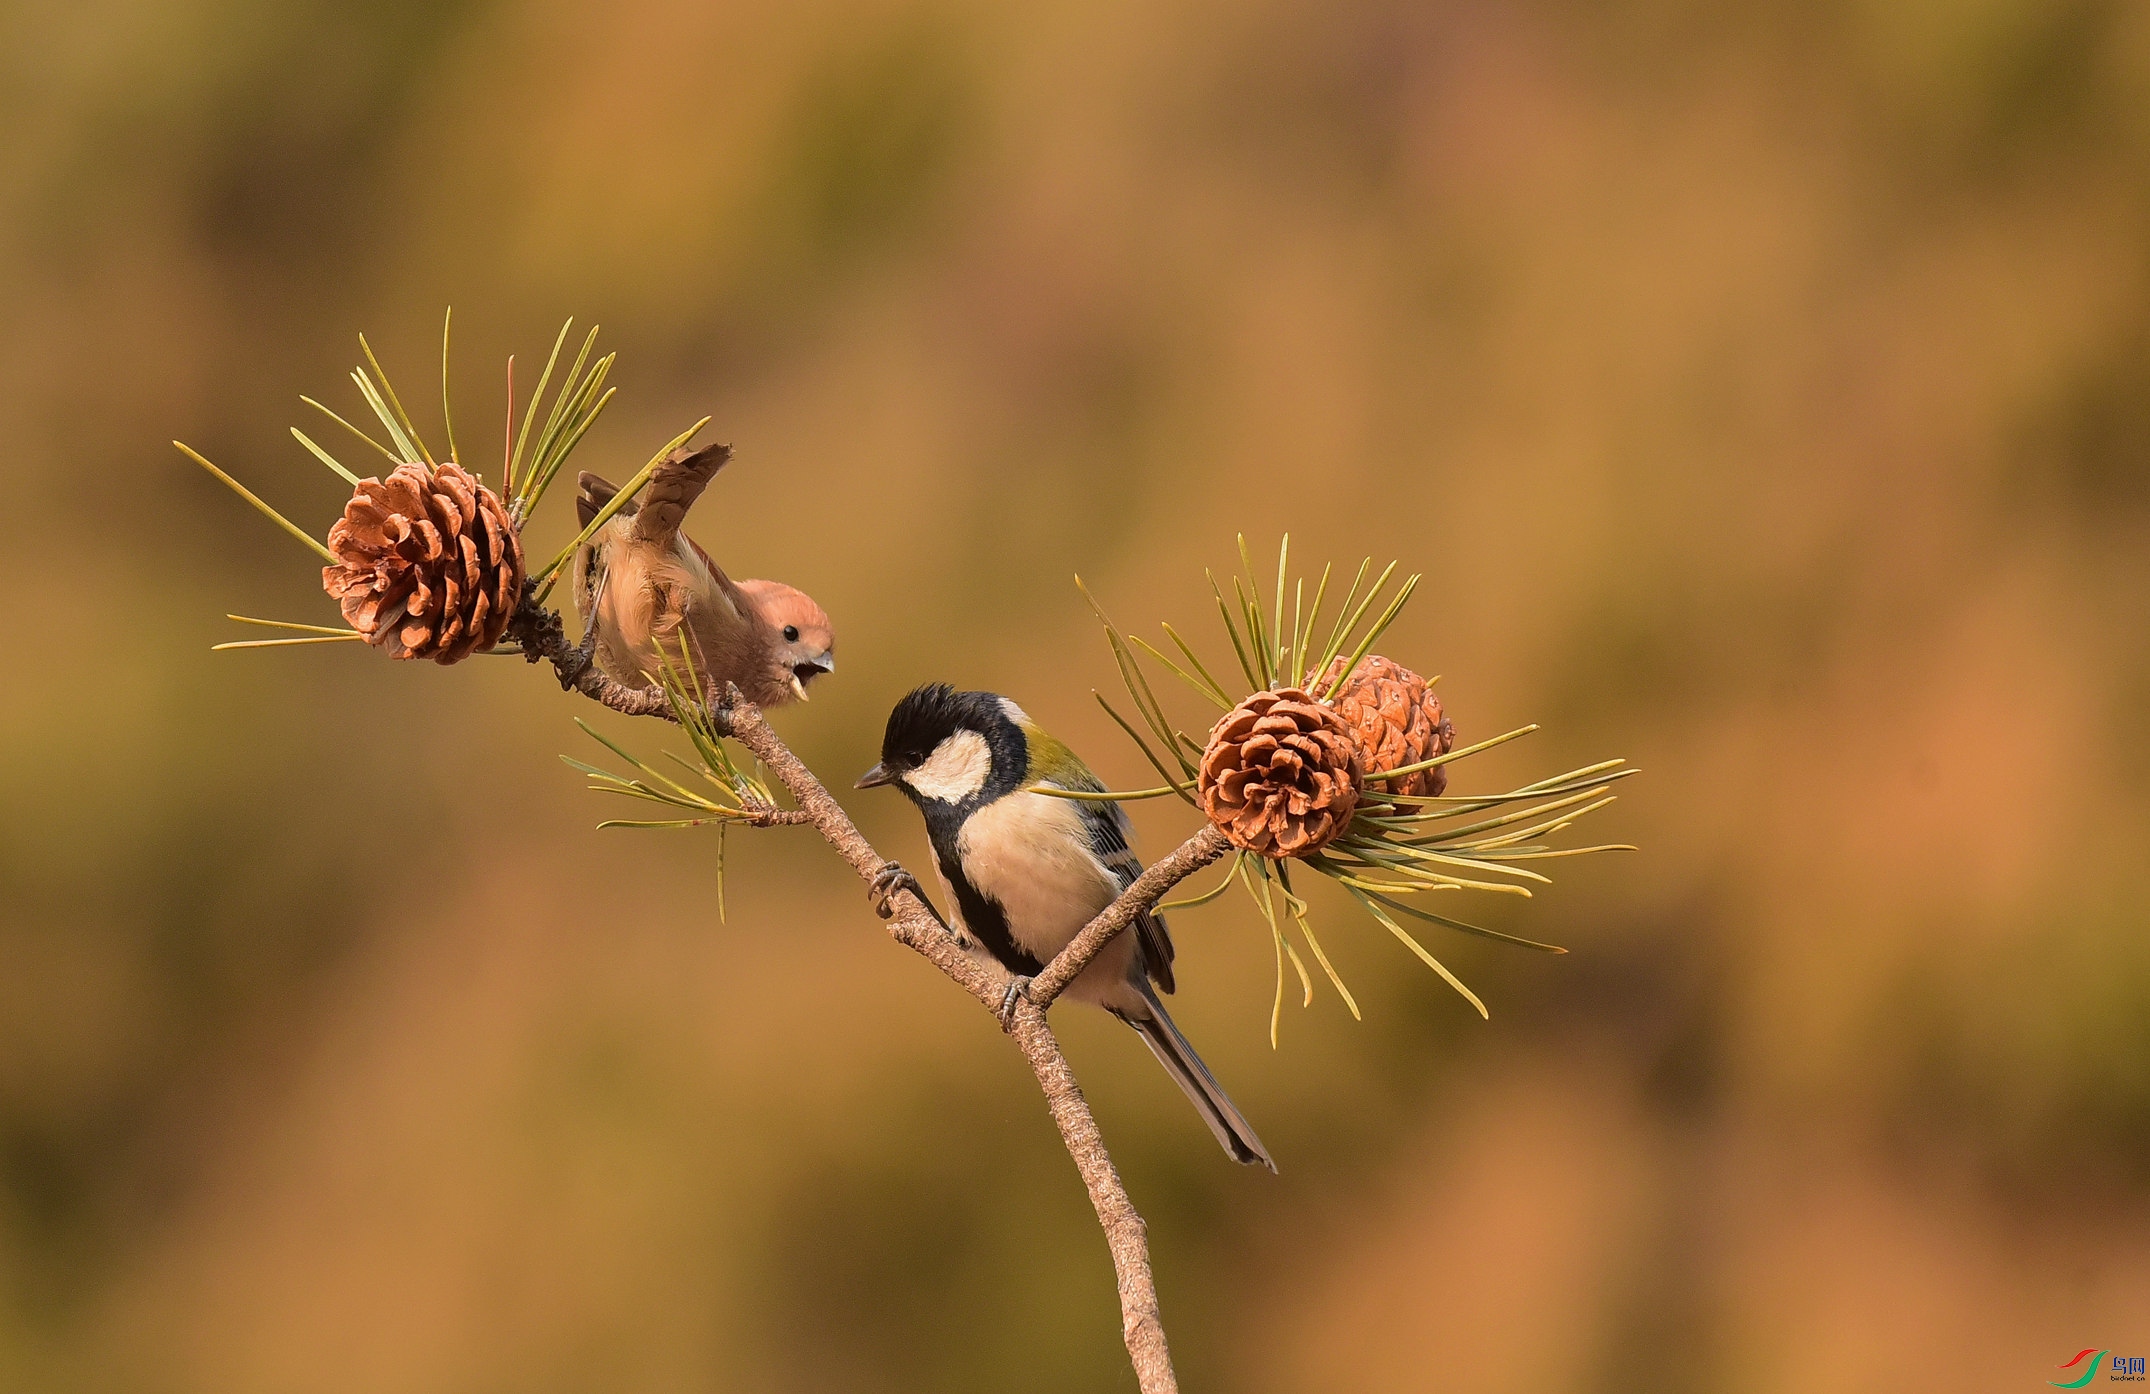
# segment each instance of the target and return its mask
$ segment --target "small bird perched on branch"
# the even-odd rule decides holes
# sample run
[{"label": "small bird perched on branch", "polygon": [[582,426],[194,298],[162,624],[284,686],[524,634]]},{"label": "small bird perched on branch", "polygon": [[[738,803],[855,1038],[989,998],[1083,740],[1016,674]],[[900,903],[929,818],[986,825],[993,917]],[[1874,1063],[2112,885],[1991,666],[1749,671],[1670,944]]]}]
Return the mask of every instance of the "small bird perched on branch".
[{"label": "small bird perched on branch", "polygon": [[[1104,787],[1077,757],[1004,696],[934,684],[918,688],[899,702],[888,720],[880,762],[856,782],[860,789],[894,783],[918,806],[925,820],[940,876],[965,937],[1019,977],[1033,976],[1136,879],[1143,869],[1130,846],[1128,819],[1117,803],[1068,799],[1030,792],[1037,785],[1102,794]],[[1174,991],[1173,948],[1161,915],[1146,909],[1072,980],[1066,995],[1101,1006],[1134,1028],[1196,1107],[1227,1152],[1238,1162],[1276,1167],[1259,1139],[1170,1018],[1157,993]],[[919,890],[907,873],[892,867],[893,878]]]},{"label": "small bird perched on branch", "polygon": [[[730,446],[718,444],[697,451],[675,450],[656,466],[640,499],[626,504],[577,551],[574,574],[575,603],[598,667],[621,683],[639,687],[655,682],[658,643],[676,665],[684,632],[699,674],[717,684],[736,683],[749,700],[765,708],[808,699],[807,683],[834,669],[833,633],[827,614],[807,594],[781,582],[753,579],[735,582],[680,528],[687,512],[731,456]],[[579,476],[577,507],[584,528],[617,493],[615,485],[586,471]]]}]

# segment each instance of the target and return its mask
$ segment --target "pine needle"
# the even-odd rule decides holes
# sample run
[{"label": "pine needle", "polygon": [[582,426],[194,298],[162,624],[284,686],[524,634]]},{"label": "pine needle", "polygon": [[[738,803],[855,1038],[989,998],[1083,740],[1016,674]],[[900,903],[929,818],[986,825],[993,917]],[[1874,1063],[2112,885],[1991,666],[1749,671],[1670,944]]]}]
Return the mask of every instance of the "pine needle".
[{"label": "pine needle", "polygon": [[346,627],[328,627],[295,622],[281,621],[231,614],[226,614],[226,619],[246,624],[313,634],[347,637],[354,635],[358,632]]},{"label": "pine needle", "polygon": [[371,365],[379,383],[410,441],[415,443],[425,462],[430,465],[437,463],[425,445],[413,421],[398,399],[387,375],[380,365],[362,332],[359,338],[362,349]]},{"label": "pine needle", "polygon": [[1042,784],[1029,787],[1025,792],[1076,801],[1099,802],[1117,802],[1139,801],[1185,793],[1191,786],[1183,784],[1169,785],[1134,791],[1104,791],[1070,790],[1051,785]]},{"label": "pine needle", "polygon": [[326,415],[394,464],[405,463],[394,452],[374,439],[367,433],[325,405],[310,397],[302,394],[299,400]]},{"label": "pine needle", "polygon": [[1245,854],[1235,853],[1233,861],[1227,865],[1226,873],[1217,886],[1208,891],[1182,900],[1162,902],[1156,908],[1160,911],[1170,911],[1195,908],[1214,901],[1229,891],[1235,882],[1238,861]]},{"label": "pine needle", "polygon": [[1273,868],[1287,906],[1316,959],[1353,1016],[1355,1020],[1363,1020],[1359,1006],[1326,955],[1312,928],[1307,902],[1292,892],[1287,864],[1279,860]]},{"label": "pine needle", "polygon": [[360,479],[296,427],[291,427],[289,432],[309,451],[318,459],[349,484],[355,488],[359,485]]},{"label": "pine needle", "polygon": [[451,462],[459,462],[452,420],[452,407],[450,399],[450,332],[452,324],[452,306],[448,306],[444,315],[442,346],[442,393],[443,421],[448,440],[448,451]]},{"label": "pine needle", "polygon": [[1490,1019],[1490,1014],[1482,1000],[1411,935],[1368,895],[1348,885],[1347,890],[1381,923],[1411,951],[1473,1005],[1483,1019]]},{"label": "pine needle", "polygon": [[227,473],[182,442],[173,440],[174,446],[204,468],[238,494],[257,510],[295,538],[310,548],[331,565],[340,565],[340,560],[323,542],[302,530]]},{"label": "pine needle", "polygon": [[[545,368],[527,406],[520,431],[516,437],[509,472],[519,480],[526,478],[527,474],[522,467],[524,452],[538,407],[542,401],[560,352],[573,321],[571,316],[560,329]],[[523,493],[518,492],[516,501],[528,503]]]},{"label": "pine needle", "polygon": [[271,648],[353,641],[359,640],[363,637],[354,631],[348,634],[298,637],[281,639],[224,642],[210,646],[212,651]]},{"label": "pine needle", "polygon": [[1368,775],[1368,780],[1383,782],[1449,764],[1530,734],[1540,729],[1536,722],[1477,743],[1412,764]]}]

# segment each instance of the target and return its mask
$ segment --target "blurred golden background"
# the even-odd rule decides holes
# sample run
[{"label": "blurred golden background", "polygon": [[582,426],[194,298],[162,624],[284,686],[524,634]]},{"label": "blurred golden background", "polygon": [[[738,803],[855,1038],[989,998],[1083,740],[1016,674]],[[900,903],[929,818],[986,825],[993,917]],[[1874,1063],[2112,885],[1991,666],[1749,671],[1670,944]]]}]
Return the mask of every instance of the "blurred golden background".
[{"label": "blurred golden background", "polygon": [[[1182,1022],[1279,1158],[1279,1178],[1232,1167],[1129,1032],[1069,1010],[1059,1025],[1151,1235],[1168,1331],[1190,1390],[1744,1391],[2034,1389],[2081,1346],[2150,1350],[2150,469],[2150,11],[2107,0],[1854,0],[1808,5],[1356,3],[616,5],[87,0],[0,13],[0,374],[10,675],[0,695],[0,1388],[47,1391],[854,1391],[1131,1389],[1104,1243],[1026,1070],[981,1011],[881,933],[851,875],[804,829],[731,837],[728,923],[716,919],[713,834],[593,832],[605,805],[555,755],[598,756],[573,715],[651,753],[680,738],[568,699],[519,662],[395,666],[353,646],[211,655],[230,611],[333,623],[315,560],[170,449],[183,437],[317,531],[344,491],[286,435],[308,392],[347,412],[361,328],[427,423],[442,306],[456,305],[460,438],[482,463],[514,350],[526,390],[562,317],[602,323],[622,392],[575,461],[620,478],[700,414],[740,450],[692,528],[735,572],[797,582],[835,616],[840,670],[776,725],[832,784],[870,764],[892,700],[931,677],[1010,692],[1122,788],[1148,773],[1089,697],[1117,680],[1072,574],[1138,632],[1167,619],[1217,641],[1201,572],[1289,530],[1301,558],[1397,557],[1429,578],[1383,650],[1432,673],[1466,741],[1535,719],[1544,732],[1461,767],[1458,789],[1488,789],[1618,754],[1646,771],[1586,833],[1645,850],[1566,863],[1536,902],[1472,909],[1574,951],[1557,960],[1437,932],[1428,942],[1489,1000],[1490,1024],[1334,896],[1315,907],[1366,1023],[1322,987],[1269,1049],[1269,935],[1241,898],[1178,916]],[[886,853],[924,862],[916,815],[886,791],[845,800]],[[1181,806],[1136,810],[1151,854],[1192,830]],[[541,551],[570,535],[564,490],[532,530]]]}]

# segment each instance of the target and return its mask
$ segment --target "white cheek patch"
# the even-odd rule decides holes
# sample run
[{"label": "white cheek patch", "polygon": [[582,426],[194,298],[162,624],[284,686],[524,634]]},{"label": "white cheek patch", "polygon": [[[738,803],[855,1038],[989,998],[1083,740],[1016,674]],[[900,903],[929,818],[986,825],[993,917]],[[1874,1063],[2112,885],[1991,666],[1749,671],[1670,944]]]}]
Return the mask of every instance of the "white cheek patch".
[{"label": "white cheek patch", "polygon": [[991,773],[991,750],[985,738],[975,731],[961,730],[943,740],[923,763],[903,777],[906,783],[924,797],[947,802],[960,802],[981,790]]}]

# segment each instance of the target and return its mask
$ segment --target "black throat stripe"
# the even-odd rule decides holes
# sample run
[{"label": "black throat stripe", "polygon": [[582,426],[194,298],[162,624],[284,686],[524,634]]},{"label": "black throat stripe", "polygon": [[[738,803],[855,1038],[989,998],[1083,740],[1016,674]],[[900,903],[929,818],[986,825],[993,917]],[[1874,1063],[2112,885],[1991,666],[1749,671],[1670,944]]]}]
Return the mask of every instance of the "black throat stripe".
[{"label": "black throat stripe", "polygon": [[941,871],[952,890],[965,926],[993,955],[1009,971],[1020,976],[1035,976],[1042,971],[1043,963],[1014,941],[1001,907],[974,887],[963,874],[959,861],[953,855],[940,855],[936,848]]}]

